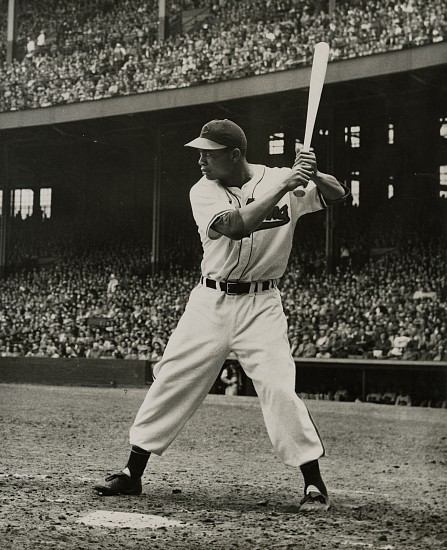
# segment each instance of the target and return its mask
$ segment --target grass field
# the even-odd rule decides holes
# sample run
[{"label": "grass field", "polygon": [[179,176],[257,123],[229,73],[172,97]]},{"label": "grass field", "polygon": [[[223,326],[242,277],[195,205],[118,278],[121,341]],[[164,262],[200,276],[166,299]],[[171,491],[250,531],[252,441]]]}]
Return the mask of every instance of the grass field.
[{"label": "grass field", "polygon": [[[1,550],[50,548],[75,550],[86,549],[274,549],[369,548],[386,550],[447,548],[446,512],[447,480],[447,410],[398,407],[371,404],[312,401],[307,402],[325,442],[328,456],[321,460],[321,467],[332,496],[333,506],[328,512],[304,513],[296,509],[303,489],[299,472],[280,464],[265,432],[257,398],[210,395],[163,457],[152,457],[145,475],[142,497],[97,497],[91,489],[94,482],[123,467],[128,455],[128,429],[145,394],[145,389],[57,387],[20,385],[0,385],[1,438],[0,546]],[[180,526],[155,529],[144,529],[92,526],[78,522],[94,511],[115,511],[156,515],[182,522]]]}]

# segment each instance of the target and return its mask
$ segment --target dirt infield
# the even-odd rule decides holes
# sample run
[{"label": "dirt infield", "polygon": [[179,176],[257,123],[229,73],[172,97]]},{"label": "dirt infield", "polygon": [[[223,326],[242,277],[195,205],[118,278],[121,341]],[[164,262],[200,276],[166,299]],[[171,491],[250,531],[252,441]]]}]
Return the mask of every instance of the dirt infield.
[{"label": "dirt infield", "polygon": [[[447,513],[447,410],[397,407],[356,403],[307,402],[326,444],[327,455],[320,464],[332,496],[333,506],[329,512],[299,513],[296,506],[302,492],[301,475],[281,464],[272,449],[264,428],[257,398],[211,395],[162,458],[152,457],[145,475],[143,496],[98,498],[91,489],[93,483],[123,466],[128,454],[127,431],[145,394],[145,389],[114,389],[0,385],[1,438],[0,545],[1,549],[166,549],[314,549],[353,548],[433,550],[447,547],[446,511]],[[182,522],[180,526],[145,529],[91,526],[78,522],[95,510],[151,514]]]}]

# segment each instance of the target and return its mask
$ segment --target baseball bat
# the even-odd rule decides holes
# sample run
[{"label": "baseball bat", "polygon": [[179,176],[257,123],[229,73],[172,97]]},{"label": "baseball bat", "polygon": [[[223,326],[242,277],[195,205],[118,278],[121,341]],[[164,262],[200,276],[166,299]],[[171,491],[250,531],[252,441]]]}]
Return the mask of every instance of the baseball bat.
[{"label": "baseball bat", "polygon": [[[329,53],[329,45],[324,42],[320,42],[315,45],[310,81],[308,103],[305,131],[304,142],[302,150],[306,152],[310,151],[311,142],[323,87],[327,68]],[[298,189],[294,192],[296,196],[304,196],[304,190]]]}]

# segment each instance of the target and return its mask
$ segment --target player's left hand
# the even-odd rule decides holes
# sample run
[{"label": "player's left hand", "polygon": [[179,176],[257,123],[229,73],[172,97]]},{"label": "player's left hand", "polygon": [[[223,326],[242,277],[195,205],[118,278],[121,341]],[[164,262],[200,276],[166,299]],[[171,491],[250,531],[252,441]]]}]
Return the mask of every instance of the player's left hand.
[{"label": "player's left hand", "polygon": [[293,167],[301,167],[312,173],[311,179],[316,175],[318,170],[317,165],[316,157],[313,149],[311,148],[309,152],[305,152],[301,150],[297,153],[295,161]]}]

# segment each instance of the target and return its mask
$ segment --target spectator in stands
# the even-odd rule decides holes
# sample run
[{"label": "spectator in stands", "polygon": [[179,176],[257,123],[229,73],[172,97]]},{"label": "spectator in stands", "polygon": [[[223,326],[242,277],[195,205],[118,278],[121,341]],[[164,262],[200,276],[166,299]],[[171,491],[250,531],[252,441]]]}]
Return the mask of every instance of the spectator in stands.
[{"label": "spectator in stands", "polygon": [[26,48],[27,54],[27,58],[32,57],[35,52],[36,48],[35,41],[30,37],[28,37],[27,40]]},{"label": "spectator in stands", "polygon": [[315,345],[312,341],[309,334],[306,333],[302,335],[302,340],[294,353],[294,356],[297,357],[309,358],[316,357],[317,349]]},{"label": "spectator in stands", "polygon": [[132,347],[127,355],[125,355],[124,359],[137,360],[139,359],[139,351],[137,347]]},{"label": "spectator in stands", "polygon": [[38,357],[42,355],[39,352],[39,347],[37,343],[33,343],[30,350],[26,353],[25,357]]},{"label": "spectator in stands", "polygon": [[153,362],[155,363],[161,360],[163,355],[163,350],[161,345],[159,341],[154,341],[152,347],[153,347],[152,352],[150,357]]},{"label": "spectator in stands", "polygon": [[46,46],[46,42],[45,31],[43,30],[41,30],[37,38],[36,44],[37,46],[37,52],[41,54],[44,53],[45,48]]},{"label": "spectator in stands", "polygon": [[150,361],[151,359],[151,352],[150,347],[146,344],[142,345],[138,348],[138,359],[141,360]]},{"label": "spectator in stands", "polygon": [[101,355],[101,359],[124,359],[123,355],[121,353],[117,348],[116,343],[113,341],[109,343],[109,344],[104,350]]},{"label": "spectator in stands", "polygon": [[366,334],[366,329],[358,325],[352,329],[352,331],[348,337],[346,345],[348,350],[348,355],[356,356],[361,357],[367,357],[367,353],[371,351],[374,344],[372,340],[371,336]]},{"label": "spectator in stands", "polygon": [[95,341],[91,343],[89,348],[87,352],[86,353],[86,357],[89,358],[96,359],[101,357],[102,353],[102,351],[98,342]]},{"label": "spectator in stands", "polygon": [[391,342],[387,335],[386,331],[381,330],[379,336],[374,343],[373,348],[373,357],[378,359],[385,358],[388,356],[391,349]]},{"label": "spectator in stands", "polygon": [[342,269],[346,269],[349,264],[350,260],[350,252],[348,247],[346,243],[341,244],[340,253],[340,262]]},{"label": "spectator in stands", "polygon": [[63,357],[70,358],[76,358],[77,356],[75,349],[72,346],[68,345],[64,347],[63,356]]},{"label": "spectator in stands", "polygon": [[447,352],[446,345],[443,343],[439,343],[437,347],[434,351],[428,353],[427,359],[433,361],[447,361]]},{"label": "spectator in stands", "polygon": [[417,361],[421,359],[421,354],[418,348],[418,342],[414,339],[410,337],[402,353],[401,358],[402,360],[413,361]]},{"label": "spectator in stands", "polygon": [[119,282],[115,275],[116,274],[111,273],[109,281],[107,287],[107,294],[109,298],[115,293],[117,288],[119,284]]},{"label": "spectator in stands", "polygon": [[331,335],[331,340],[330,349],[331,357],[336,358],[347,358],[349,354],[348,351],[347,338],[347,334],[344,332],[339,332],[336,330],[334,330]]},{"label": "spectator in stands", "polygon": [[[157,352],[158,353],[163,353],[165,347],[168,339],[168,335],[163,331],[157,330],[159,331],[156,331],[153,338],[152,339],[152,346]],[[184,309],[179,307],[178,312],[180,313]]]},{"label": "spectator in stands", "polygon": [[438,352],[438,348],[440,345],[444,345],[445,339],[443,339],[442,335],[438,327],[434,327],[433,331],[427,331],[425,341],[425,358],[430,359],[434,357]]},{"label": "spectator in stands", "polygon": [[86,358],[86,353],[87,353],[85,344],[83,342],[79,342],[79,341],[75,343],[74,347],[74,351],[77,357],[84,358]]},{"label": "spectator in stands", "polygon": [[1,352],[1,357],[11,357],[18,356],[17,351],[16,349],[16,355],[14,352],[14,346],[11,344],[6,344],[6,350]]},{"label": "spectator in stands", "polygon": [[395,333],[392,340],[392,346],[388,355],[391,358],[400,359],[407,345],[410,340],[410,336],[404,327],[400,327]]},{"label": "spectator in stands", "polygon": [[332,328],[323,326],[319,328],[319,335],[315,343],[316,348],[317,352],[315,356],[318,358],[327,358],[331,357],[330,348],[330,337],[332,332]]}]

